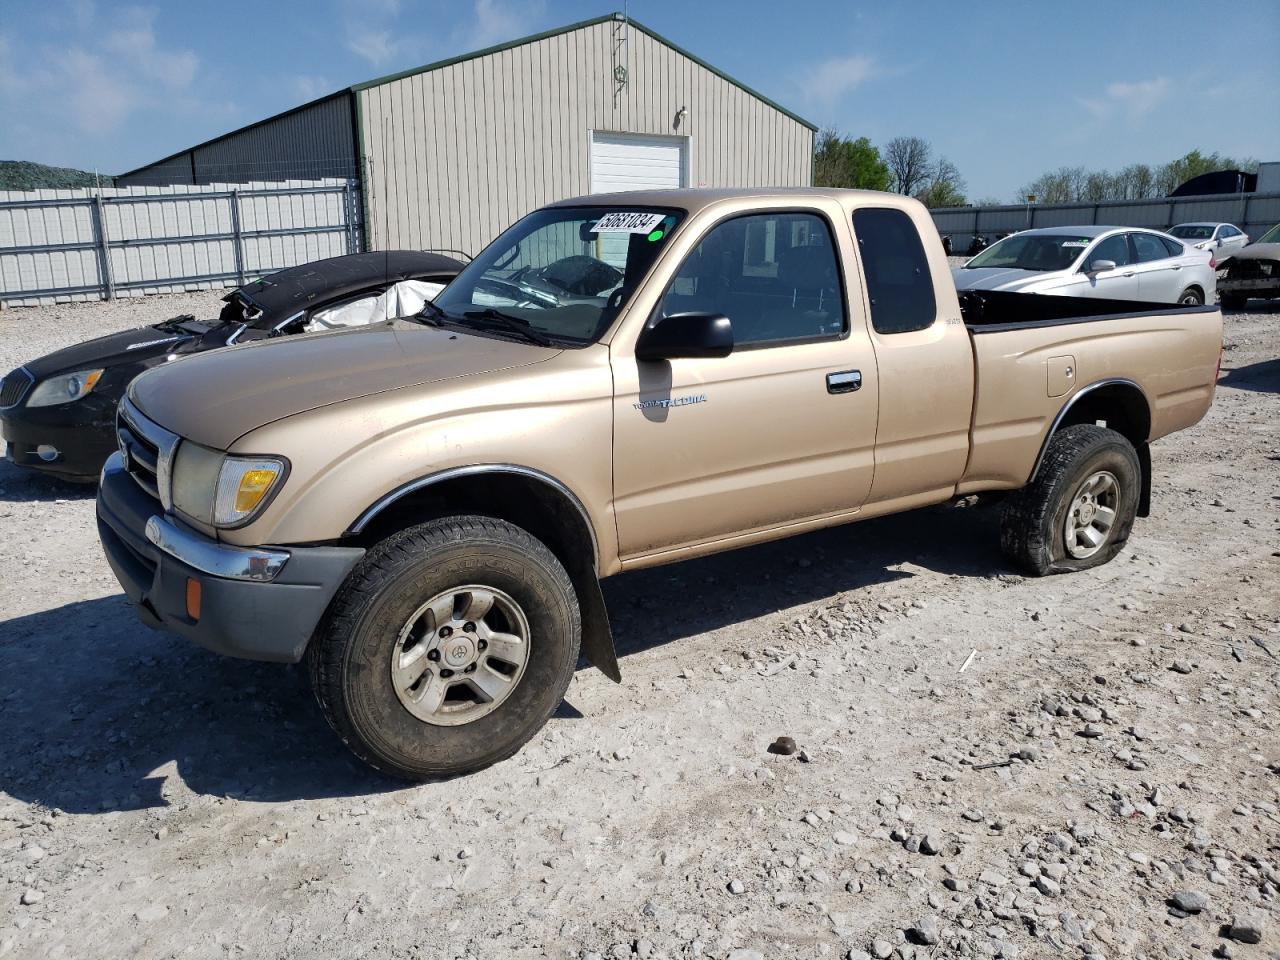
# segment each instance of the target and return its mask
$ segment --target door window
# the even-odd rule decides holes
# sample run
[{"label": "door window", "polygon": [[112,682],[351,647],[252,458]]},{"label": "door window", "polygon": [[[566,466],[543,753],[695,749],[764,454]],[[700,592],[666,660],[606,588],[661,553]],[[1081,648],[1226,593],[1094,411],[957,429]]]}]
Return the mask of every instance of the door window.
[{"label": "door window", "polygon": [[739,217],[722,222],[711,229],[681,266],[660,304],[661,316],[690,312],[723,314],[731,320],[735,346],[768,346],[838,336],[846,329],[846,313],[831,229],[822,217],[809,213],[780,212]]},{"label": "door window", "polygon": [[1144,263],[1168,258],[1169,253],[1159,237],[1150,234],[1139,233],[1130,234],[1134,247],[1136,263]]},{"label": "door window", "polygon": [[863,208],[854,212],[853,223],[866,279],[873,328],[879,333],[888,334],[926,329],[934,323],[937,313],[932,278],[919,234],[911,218],[904,211],[888,208]]},{"label": "door window", "polygon": [[1090,255],[1084,269],[1089,269],[1090,265],[1099,260],[1113,260],[1118,267],[1130,264],[1130,255],[1126,235],[1118,234],[1105,239],[1098,244]]}]

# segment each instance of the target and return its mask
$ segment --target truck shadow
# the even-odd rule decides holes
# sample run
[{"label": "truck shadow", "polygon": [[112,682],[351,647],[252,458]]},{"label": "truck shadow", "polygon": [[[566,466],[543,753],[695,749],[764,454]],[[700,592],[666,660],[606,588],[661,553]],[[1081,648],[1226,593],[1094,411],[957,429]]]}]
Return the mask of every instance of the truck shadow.
[{"label": "truck shadow", "polygon": [[[254,802],[280,802],[374,794],[404,786],[364,767],[345,750],[315,707],[302,669],[223,658],[140,625],[122,595],[72,603],[0,623],[0,791],[42,807],[83,814],[160,807],[195,794]],[[789,607],[821,601],[851,589],[913,576],[894,567],[905,562],[957,576],[990,576],[1006,569],[996,550],[995,511],[981,509],[936,509],[877,520],[607,580],[606,592],[623,656]],[[566,702],[551,723],[575,722],[582,715]]]},{"label": "truck shadow", "polygon": [[988,577],[1011,571],[998,548],[998,511],[989,506],[959,507],[947,505],[873,519],[676,564],[633,572],[605,580],[603,586],[620,658],[705,632],[793,607],[820,602],[849,590],[913,577],[908,570],[893,568],[912,564],[936,572],[963,577]]},{"label": "truck shadow", "polygon": [[96,483],[74,483],[21,468],[0,457],[0,502],[50,502],[58,500],[71,500],[88,499],[96,496]]},{"label": "truck shadow", "polygon": [[1280,357],[1231,369],[1225,372],[1219,380],[1220,385],[1254,392],[1275,393],[1280,392]]},{"label": "truck shadow", "polygon": [[0,722],[6,734],[0,745],[0,790],[20,799],[72,813],[98,813],[163,806],[188,792],[260,802],[361,795],[394,789],[401,785],[364,767],[343,748],[316,708],[302,669],[219,657],[140,624],[122,595],[80,602],[0,622]]}]

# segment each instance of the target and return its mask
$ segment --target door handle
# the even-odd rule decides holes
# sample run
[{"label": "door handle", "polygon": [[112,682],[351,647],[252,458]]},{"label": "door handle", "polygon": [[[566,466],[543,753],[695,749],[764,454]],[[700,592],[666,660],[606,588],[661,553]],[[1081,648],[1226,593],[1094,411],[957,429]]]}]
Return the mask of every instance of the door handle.
[{"label": "door handle", "polygon": [[832,394],[838,394],[858,391],[862,384],[862,375],[859,369],[826,374],[827,391]]},{"label": "door handle", "polygon": [[1131,271],[1123,274],[1124,277],[1131,277],[1135,276],[1135,272]]},{"label": "door handle", "polygon": [[1175,271],[1178,271],[1182,269],[1182,266],[1179,264],[1174,264],[1176,265],[1172,265],[1171,269]]}]

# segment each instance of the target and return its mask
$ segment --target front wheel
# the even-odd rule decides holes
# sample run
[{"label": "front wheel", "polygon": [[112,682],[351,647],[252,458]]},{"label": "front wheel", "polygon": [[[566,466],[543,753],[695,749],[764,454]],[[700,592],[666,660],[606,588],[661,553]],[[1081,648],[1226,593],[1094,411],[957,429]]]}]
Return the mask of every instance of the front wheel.
[{"label": "front wheel", "polygon": [[1205,301],[1204,294],[1197,288],[1189,287],[1180,294],[1178,301],[1179,305],[1190,306],[1202,306]]},{"label": "front wheel", "polygon": [[577,662],[581,629],[576,594],[567,572],[546,546],[519,527],[492,518],[463,516],[432,521],[399,533],[371,549],[345,583],[320,634],[312,641],[308,654],[314,693],[330,725],[359,758],[385,773],[416,780],[466,773],[510,757],[542,727],[561,701]]},{"label": "front wheel", "polygon": [[1093,425],[1076,425],[1060,430],[1052,438],[1036,479],[1006,499],[1001,524],[1001,546],[1005,553],[1028,573],[1038,576],[1084,570],[1106,563],[1122,550],[1134,522],[1141,486],[1141,467],[1135,450],[1127,439],[1115,431]]}]

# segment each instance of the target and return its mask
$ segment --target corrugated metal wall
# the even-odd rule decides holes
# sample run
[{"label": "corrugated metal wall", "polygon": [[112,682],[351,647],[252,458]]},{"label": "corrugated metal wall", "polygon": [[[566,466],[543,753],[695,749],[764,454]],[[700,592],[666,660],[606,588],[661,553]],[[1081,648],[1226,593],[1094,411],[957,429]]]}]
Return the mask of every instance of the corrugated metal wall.
[{"label": "corrugated metal wall", "polygon": [[350,90],[342,92],[234,132],[116,178],[119,185],[197,184],[357,177],[358,171]]},{"label": "corrugated metal wall", "polygon": [[[544,203],[589,192],[590,130],[689,137],[690,186],[803,186],[811,183],[813,130],[631,24],[626,51],[615,52],[621,23],[606,21],[356,91],[365,153],[371,247],[453,248],[475,253],[514,220]],[[615,96],[614,67],[626,64],[630,79]],[[689,113],[674,130],[675,113],[683,106]]]},{"label": "corrugated metal wall", "polygon": [[106,188],[99,191],[80,190],[0,191],[0,300],[10,305],[33,305],[58,301],[96,299],[108,293],[125,296],[227,286],[281,268],[360,250],[360,196],[354,179],[226,185]]},{"label": "corrugated metal wall", "polygon": [[1280,193],[1253,193],[1091,203],[1014,205],[979,207],[942,208],[931,211],[934,221],[942,235],[951,237],[956,253],[963,252],[977,233],[991,238],[994,234],[1042,227],[1092,225],[1138,226],[1164,230],[1178,223],[1204,221],[1233,223],[1255,238],[1280,221]]}]

